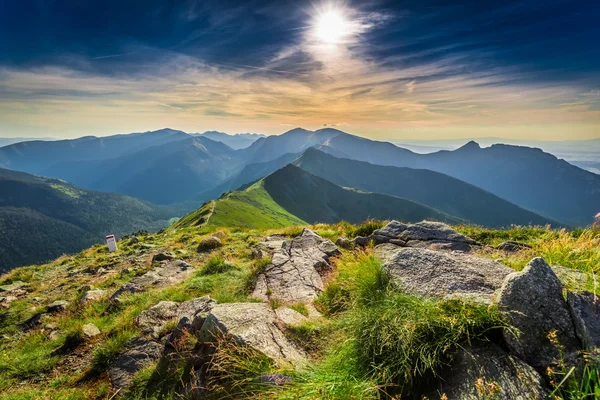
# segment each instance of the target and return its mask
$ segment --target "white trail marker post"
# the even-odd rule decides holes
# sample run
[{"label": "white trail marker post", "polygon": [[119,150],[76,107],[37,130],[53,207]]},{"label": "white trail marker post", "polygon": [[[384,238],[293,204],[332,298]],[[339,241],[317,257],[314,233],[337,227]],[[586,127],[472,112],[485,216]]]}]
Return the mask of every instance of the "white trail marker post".
[{"label": "white trail marker post", "polygon": [[109,252],[116,252],[117,250],[117,246],[116,242],[115,237],[114,235],[107,235],[106,237],[106,241],[108,246]]}]

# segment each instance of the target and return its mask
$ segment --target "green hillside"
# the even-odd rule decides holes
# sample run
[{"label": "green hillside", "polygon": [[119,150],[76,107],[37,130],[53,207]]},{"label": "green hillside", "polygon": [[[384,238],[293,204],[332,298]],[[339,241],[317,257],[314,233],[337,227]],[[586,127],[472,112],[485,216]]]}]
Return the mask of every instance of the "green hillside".
[{"label": "green hillside", "polygon": [[488,227],[504,227],[512,225],[547,225],[560,226],[558,222],[524,209],[478,187],[441,173],[428,170],[376,165],[365,162],[335,157],[310,147],[294,164],[306,171],[341,186],[350,187],[412,200],[429,206],[476,224]]},{"label": "green hillside", "polygon": [[370,219],[400,219],[404,221],[413,222],[429,219],[455,223],[465,222],[460,219],[415,202],[383,194],[362,192],[353,189],[343,188],[323,179],[308,173],[290,164],[271,174],[243,191],[229,192],[217,200],[207,203],[198,210],[181,219],[175,226],[182,227],[199,225],[220,226],[233,226],[259,229],[281,227],[311,223],[334,223],[342,221],[357,223]]},{"label": "green hillside", "polygon": [[124,235],[139,230],[156,231],[168,225],[169,219],[175,216],[174,212],[167,208],[159,207],[143,201],[122,195],[89,191],[77,187],[60,180],[35,176],[29,174],[0,169],[0,235],[3,239],[0,243],[0,270],[5,271],[20,265],[45,262],[65,253],[72,253],[104,240],[104,236],[108,234]]}]

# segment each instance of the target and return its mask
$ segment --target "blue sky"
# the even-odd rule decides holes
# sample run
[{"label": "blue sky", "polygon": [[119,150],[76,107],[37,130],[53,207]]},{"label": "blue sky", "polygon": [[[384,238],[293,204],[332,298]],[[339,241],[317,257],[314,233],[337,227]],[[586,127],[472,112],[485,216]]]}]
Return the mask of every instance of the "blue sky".
[{"label": "blue sky", "polygon": [[600,136],[600,1],[363,1],[359,2],[247,1],[118,1],[26,0],[0,3],[0,136],[42,136],[71,137],[157,129],[167,126],[192,132],[210,130],[275,134],[297,126],[314,129],[328,125],[375,139],[415,139],[494,136],[539,139],[587,138]]}]

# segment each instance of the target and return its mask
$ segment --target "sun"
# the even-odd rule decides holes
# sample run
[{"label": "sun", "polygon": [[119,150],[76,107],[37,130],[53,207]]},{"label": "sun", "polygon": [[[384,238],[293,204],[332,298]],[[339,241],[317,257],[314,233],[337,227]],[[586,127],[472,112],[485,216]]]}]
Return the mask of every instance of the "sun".
[{"label": "sun", "polygon": [[314,23],[314,35],[316,39],[325,44],[336,44],[342,42],[347,36],[351,35],[351,23],[344,14],[343,10],[337,8],[329,7],[317,14]]}]

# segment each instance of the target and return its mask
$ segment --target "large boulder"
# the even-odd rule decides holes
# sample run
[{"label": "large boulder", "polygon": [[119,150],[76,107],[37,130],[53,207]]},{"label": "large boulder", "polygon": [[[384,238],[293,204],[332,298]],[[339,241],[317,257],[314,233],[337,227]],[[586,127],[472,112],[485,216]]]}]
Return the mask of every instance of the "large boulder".
[{"label": "large boulder", "polygon": [[331,269],[328,259],[341,253],[330,240],[323,239],[313,231],[305,228],[300,236],[296,237],[290,242],[284,242],[283,247],[274,253],[272,259],[272,264],[268,265],[263,272],[259,274],[253,296],[265,300],[271,297],[290,302],[309,302],[315,299],[323,289],[324,285],[322,275]]},{"label": "large boulder", "polygon": [[426,221],[408,225],[394,220],[389,222],[386,226],[374,231],[369,237],[354,238],[354,243],[360,245],[365,245],[372,241],[378,244],[389,243],[404,247],[406,246],[413,247],[428,248],[440,250],[450,250],[469,251],[472,245],[477,244],[474,240],[460,233],[443,223]]},{"label": "large boulder", "polygon": [[508,346],[515,354],[529,364],[537,368],[544,368],[558,359],[560,355],[556,345],[549,337],[552,332],[556,332],[556,339],[564,348],[567,355],[576,352],[578,348],[578,343],[569,309],[563,297],[563,286],[549,265],[541,258],[535,258],[520,272],[513,273],[508,276],[502,286],[498,299],[498,305],[508,321],[518,332],[513,329],[504,329],[504,336]]},{"label": "large boulder", "polygon": [[206,318],[198,334],[199,343],[208,343],[225,338],[233,340],[238,343],[249,347],[266,355],[278,363],[289,363],[296,364],[305,361],[305,355],[291,343],[277,327],[277,315],[270,305],[263,303],[231,303],[227,304],[218,304],[214,306]]},{"label": "large boulder", "polygon": [[491,343],[484,343],[459,349],[448,367],[442,372],[440,386],[437,397],[433,393],[430,398],[438,398],[441,393],[445,394],[448,399],[473,400],[489,399],[502,400],[541,400],[546,399],[548,394],[544,386],[543,378],[531,367],[516,357],[509,355],[497,346]]},{"label": "large boulder", "polygon": [[586,348],[600,347],[600,301],[594,293],[588,292],[581,292],[575,293],[569,292],[567,295],[567,300],[573,320],[577,336]]},{"label": "large boulder", "polygon": [[420,295],[430,297],[452,298],[459,297],[486,303],[491,303],[497,290],[501,287],[505,277],[509,275],[513,270],[494,261],[462,253],[449,253],[417,248],[398,248],[398,251],[390,253],[384,267],[394,282],[409,292]]},{"label": "large boulder", "polygon": [[218,237],[212,236],[202,240],[199,244],[197,250],[199,252],[209,252],[213,250],[222,246],[222,242]]},{"label": "large boulder", "polygon": [[162,353],[163,347],[162,345],[153,341],[140,337],[135,337],[128,342],[120,354],[110,365],[108,372],[111,383],[115,389],[124,389],[129,386],[135,374],[142,369],[159,359]]}]

